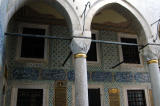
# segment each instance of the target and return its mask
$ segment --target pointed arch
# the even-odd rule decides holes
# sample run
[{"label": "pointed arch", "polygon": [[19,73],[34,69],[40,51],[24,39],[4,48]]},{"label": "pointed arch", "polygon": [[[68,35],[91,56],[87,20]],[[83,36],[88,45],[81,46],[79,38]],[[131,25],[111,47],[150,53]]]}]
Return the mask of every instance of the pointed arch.
[{"label": "pointed arch", "polygon": [[91,7],[86,16],[85,25],[85,29],[86,31],[90,31],[92,20],[96,13],[100,11],[104,8],[111,5],[117,4],[121,6],[123,8],[128,10],[136,19],[141,26],[142,30],[143,29],[142,33],[143,32],[145,33],[141,34],[141,38],[142,36],[144,40],[145,38],[145,42],[142,43],[146,43],[148,42],[150,37],[151,37],[151,32],[152,34],[150,27],[145,19],[138,11],[139,10],[135,10],[137,9],[132,6],[132,5],[125,1],[121,0],[117,1],[118,0],[101,0],[96,2],[91,6]]},{"label": "pointed arch", "polygon": [[[41,0],[41,1],[46,3],[53,7],[54,9],[55,7],[57,11],[63,14],[63,15],[66,20],[70,30],[72,33],[76,30],[80,30],[80,22],[78,17],[73,7],[69,4],[67,0],[58,0],[54,1],[48,0]],[[7,30],[7,26],[9,21],[11,18],[16,12],[16,11],[26,4],[28,2],[35,1],[37,0],[9,0],[10,4],[8,2],[9,7],[8,5],[6,19],[5,23],[6,27],[5,25],[5,30]],[[36,1],[39,2],[39,1],[40,0]]]}]

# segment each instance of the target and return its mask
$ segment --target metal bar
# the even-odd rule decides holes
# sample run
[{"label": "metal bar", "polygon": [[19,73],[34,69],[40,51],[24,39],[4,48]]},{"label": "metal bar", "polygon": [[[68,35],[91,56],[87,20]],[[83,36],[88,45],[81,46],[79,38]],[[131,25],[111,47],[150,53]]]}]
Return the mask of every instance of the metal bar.
[{"label": "metal bar", "polygon": [[131,43],[118,42],[109,41],[97,40],[92,40],[92,42],[99,43],[109,44],[122,45],[135,46],[139,46],[143,47],[143,45],[142,45]]},{"label": "metal bar", "polygon": [[73,38],[79,38],[90,39],[92,40],[91,37],[87,37],[79,36],[73,36]]},{"label": "metal bar", "polygon": [[152,26],[159,21],[160,21],[160,19],[158,19],[158,20],[151,24],[151,26]]},{"label": "metal bar", "polygon": [[139,50],[141,50],[145,48],[145,47],[149,45],[149,43],[145,44],[147,45],[142,46]]},{"label": "metal bar", "polygon": [[160,44],[148,43],[148,45],[153,45],[160,46]]},{"label": "metal bar", "polygon": [[[53,39],[68,40],[72,40],[74,38],[78,38],[91,39],[90,37],[83,37],[79,36],[67,37],[60,37],[52,36],[44,35],[46,36],[38,35],[26,34],[12,33],[5,33],[5,35],[14,36],[19,36],[24,37],[22,36],[27,37],[33,37],[44,38]],[[108,44],[123,45],[134,46],[138,46],[143,47],[143,45],[136,44],[132,43],[116,42],[111,41],[97,40],[90,40],[94,43],[101,43]],[[160,45],[160,44],[156,44],[159,45]]]},{"label": "metal bar", "polygon": [[122,64],[123,62],[124,64],[124,60],[115,65],[110,68],[113,69]]},{"label": "metal bar", "polygon": [[71,57],[72,53],[71,51],[69,54],[62,65],[63,66],[64,66],[68,59]]},{"label": "metal bar", "polygon": [[5,35],[14,36],[26,37],[30,37],[43,38],[54,39],[67,40],[72,40],[72,38],[70,37],[58,37],[46,35],[45,36],[41,35],[25,34],[13,33],[5,33]]},{"label": "metal bar", "polygon": [[[92,42],[95,43],[101,43],[108,44],[123,45],[134,46],[138,46],[142,47],[138,50],[144,49],[146,46],[151,45],[155,45],[160,46],[160,44],[147,43],[146,45],[142,45],[131,43],[117,42],[110,41],[98,40],[92,40],[90,37],[75,36],[74,35],[72,39],[72,37],[60,37],[45,35],[46,36],[40,35],[27,34],[13,33],[6,33],[4,34],[10,36],[14,36],[29,37],[33,37],[42,38],[55,39],[66,40],[70,40],[70,41],[74,38],[78,38],[91,39]],[[66,59],[65,60],[63,64],[62,63],[63,67],[72,54],[72,52],[70,52],[70,53]],[[123,61],[119,63],[112,67],[112,69],[115,68],[121,64],[125,62]]]}]

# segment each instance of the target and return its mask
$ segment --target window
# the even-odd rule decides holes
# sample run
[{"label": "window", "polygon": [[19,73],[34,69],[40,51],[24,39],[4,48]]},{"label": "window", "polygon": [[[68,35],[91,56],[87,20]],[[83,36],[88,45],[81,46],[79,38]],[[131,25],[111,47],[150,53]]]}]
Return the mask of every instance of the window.
[{"label": "window", "polygon": [[[97,85],[93,84],[89,84],[88,87],[88,94],[89,106],[105,106],[105,100],[104,97],[105,99],[104,88],[103,84],[95,84]],[[75,106],[75,85],[72,85],[72,98],[73,96],[72,102],[72,106]]]},{"label": "window", "polygon": [[144,90],[127,90],[128,102],[128,106],[146,106],[145,94]]},{"label": "window", "polygon": [[149,90],[147,90],[148,86],[146,85],[142,86],[138,85],[140,86],[133,86],[129,85],[131,86],[124,86],[124,90],[123,88],[124,92],[124,99],[125,103],[124,101],[124,106],[148,106],[150,105]]},{"label": "window", "polygon": [[[139,55],[138,48],[139,47],[135,46],[122,45],[123,59],[125,63],[127,63],[140,64],[140,60]],[[135,38],[123,38],[122,36],[121,41],[121,42],[130,43],[138,44],[137,43],[137,39]]]},{"label": "window", "polygon": [[[120,48],[120,60],[123,61],[125,62],[123,63],[130,64],[141,64],[141,59],[139,55],[138,46],[121,45]],[[138,44],[138,41],[136,35],[126,34],[119,34],[119,40],[120,42],[129,43]]]},{"label": "window", "polygon": [[101,106],[101,102],[100,93],[100,89],[88,89],[89,105],[90,106]]},{"label": "window", "polygon": [[[98,47],[98,45],[99,44],[95,43],[92,42],[89,50],[87,54],[87,59],[88,63],[98,63],[99,61]],[[98,36],[96,35],[98,35],[96,31],[93,31],[91,39],[92,37],[93,40],[97,40],[98,38]]]},{"label": "window", "polygon": [[12,85],[13,89],[12,87],[11,100],[11,106],[48,106],[48,86],[47,84],[37,83],[19,83],[13,82]]},{"label": "window", "polygon": [[[18,43],[19,48],[18,46],[19,52],[19,56],[17,57],[21,57],[19,58],[29,60],[33,59],[42,60],[46,59],[46,53],[47,55],[46,50],[47,52],[46,41],[47,43],[46,39],[42,38],[30,37],[19,37],[19,45]],[[30,24],[32,25],[28,24],[24,24],[23,26],[23,23],[20,27],[20,29],[21,33],[26,34],[40,35],[44,36],[47,32],[47,30],[46,26],[41,26],[40,24],[40,26],[33,24],[35,25]]]},{"label": "window", "polygon": [[18,89],[17,102],[17,106],[42,106],[43,104],[43,89]]},{"label": "window", "polygon": [[[21,57],[28,58],[44,58],[44,43],[45,39],[43,38],[26,37],[25,37],[22,37],[21,52]],[[45,35],[45,29],[29,28],[23,28],[23,34],[32,34]]]}]

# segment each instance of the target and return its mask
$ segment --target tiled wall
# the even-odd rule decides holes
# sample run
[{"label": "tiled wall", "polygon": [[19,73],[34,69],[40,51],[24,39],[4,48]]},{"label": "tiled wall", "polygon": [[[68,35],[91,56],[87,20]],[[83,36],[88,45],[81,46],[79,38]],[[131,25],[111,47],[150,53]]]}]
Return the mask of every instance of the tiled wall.
[{"label": "tiled wall", "polygon": [[[49,95],[49,106],[53,106],[54,85],[51,84],[53,84],[55,80],[67,80],[67,84],[68,106],[72,106],[72,86],[74,83],[74,76],[73,61],[72,57],[68,60],[64,67],[62,65],[65,59],[68,55],[70,51],[69,45],[70,43],[69,41],[55,40],[49,40],[48,61],[48,62],[43,63],[39,63],[20,61],[16,60],[16,55],[17,45],[18,39],[14,37],[13,38],[9,37],[7,40],[8,45],[7,47],[8,53],[7,51],[8,56],[7,58],[8,62],[9,82],[12,83],[12,81],[16,80],[22,82],[24,82],[28,80],[35,82],[41,81],[45,83],[46,81],[50,82]],[[96,84],[98,83],[103,85],[104,86],[105,98],[105,104],[108,104],[108,93],[107,93],[109,88],[119,88],[121,92],[122,90],[122,85],[126,84],[127,85],[140,85],[147,84],[147,86],[150,86],[150,80],[148,72],[144,68],[143,66],[139,67],[127,66],[129,67],[122,67],[120,66],[114,69],[111,69],[112,66],[120,62],[119,55],[119,49],[117,45],[113,45],[101,44],[99,46],[99,54],[100,62],[101,63],[97,64],[88,65],[88,77],[89,83]],[[60,26],[50,26],[50,35],[56,36],[60,36],[69,37],[70,35],[67,29],[67,28]],[[116,36],[118,36],[116,32],[104,31],[99,31],[99,39],[101,39],[109,41],[117,41],[118,37]],[[123,106],[123,97],[122,93],[120,93],[121,97],[121,105]],[[7,99],[8,97],[7,101],[10,101],[10,96],[8,93]],[[8,102],[6,106],[10,106]]]}]

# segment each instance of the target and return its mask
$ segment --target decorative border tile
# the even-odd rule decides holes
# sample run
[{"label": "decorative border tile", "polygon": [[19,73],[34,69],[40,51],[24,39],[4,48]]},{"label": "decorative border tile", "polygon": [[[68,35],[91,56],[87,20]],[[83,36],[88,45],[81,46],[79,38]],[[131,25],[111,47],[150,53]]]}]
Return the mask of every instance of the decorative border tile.
[{"label": "decorative border tile", "polygon": [[116,72],[114,76],[115,80],[115,81],[120,82],[132,82],[133,80],[133,74],[130,72]]},{"label": "decorative border tile", "polygon": [[[70,71],[67,73],[67,77],[69,81],[74,81],[75,79],[75,75],[74,71]],[[90,72],[87,72],[87,75],[89,81],[90,79]]]},{"label": "decorative border tile", "polygon": [[37,80],[39,76],[39,71],[35,69],[27,68],[18,68],[14,70],[13,70],[12,74],[13,72],[13,79],[19,80],[22,79],[35,80]]},{"label": "decorative border tile", "polygon": [[136,82],[150,82],[150,77],[149,73],[138,72],[134,74],[134,78]]},{"label": "decorative border tile", "polygon": [[42,74],[42,79],[45,80],[65,80],[66,76],[66,74],[64,70],[43,70],[41,76]]},{"label": "decorative border tile", "polygon": [[95,81],[107,81],[111,82],[112,80],[112,73],[110,72],[92,72],[92,73],[91,77],[92,75],[92,80]]}]

